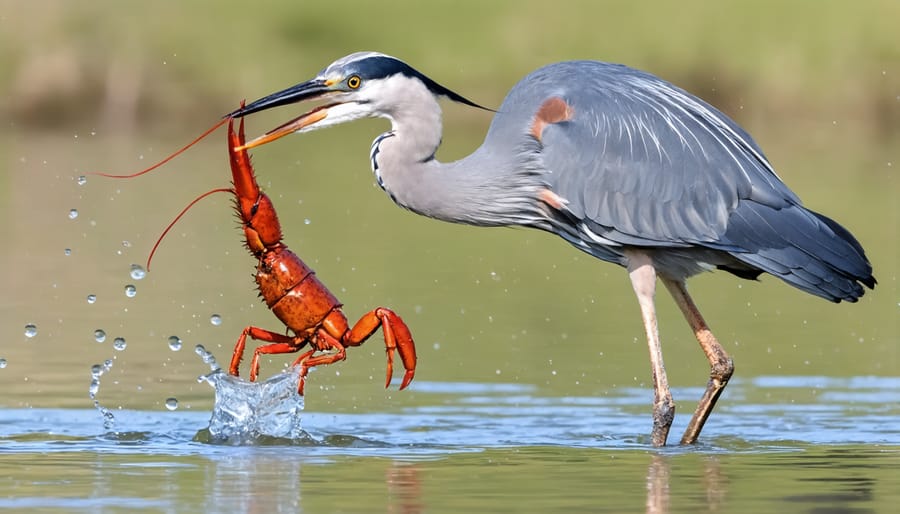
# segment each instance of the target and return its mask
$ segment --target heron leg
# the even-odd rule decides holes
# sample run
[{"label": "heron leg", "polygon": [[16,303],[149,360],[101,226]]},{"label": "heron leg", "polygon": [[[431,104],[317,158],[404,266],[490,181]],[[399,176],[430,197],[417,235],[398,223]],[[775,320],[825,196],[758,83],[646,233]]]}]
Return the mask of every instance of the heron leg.
[{"label": "heron leg", "polygon": [[696,442],[703,427],[734,371],[733,361],[728,355],[712,333],[687,291],[684,281],[678,281],[661,277],[662,281],[674,299],[693,331],[710,364],[710,378],[705,391],[681,440],[681,444],[691,444]]},{"label": "heron leg", "polygon": [[669,389],[666,372],[664,366],[655,309],[654,300],[657,276],[650,257],[643,253],[637,252],[629,252],[627,268],[631,282],[640,306],[650,354],[651,368],[654,389],[652,444],[658,447],[665,445],[671,425],[675,415],[675,405]]}]

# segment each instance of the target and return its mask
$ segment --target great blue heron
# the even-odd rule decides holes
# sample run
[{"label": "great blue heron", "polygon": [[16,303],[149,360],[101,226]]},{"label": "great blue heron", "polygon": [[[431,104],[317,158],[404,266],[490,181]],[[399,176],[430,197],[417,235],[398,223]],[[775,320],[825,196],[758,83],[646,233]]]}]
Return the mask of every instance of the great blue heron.
[{"label": "great blue heron", "polygon": [[755,279],[765,271],[802,290],[834,302],[855,301],[877,283],[862,247],[847,230],[831,219],[803,207],[798,197],[784,184],[751,136],[714,106],[655,76],[626,66],[592,61],[559,62],[536,70],[514,86],[496,112],[483,144],[472,155],[448,164],[434,159],[442,137],[440,98],[480,107],[391,56],[363,51],[336,60],[312,79],[260,99],[227,116],[239,117],[274,107],[312,99],[324,99],[325,103],[245,145],[249,149],[294,132],[304,132],[366,117],[387,117],[393,126],[373,141],[369,158],[378,184],[403,208],[440,220],[482,226],[528,226],[555,233],[585,253],[626,268],[639,303],[649,347],[654,391],[652,445],[664,446],[675,413],[665,373],[654,305],[656,278],[665,285],[691,327],[711,366],[710,380],[680,443],[694,443],[733,371],[732,360],[716,340],[687,291],[686,279],[702,271],[720,269],[745,279]]}]

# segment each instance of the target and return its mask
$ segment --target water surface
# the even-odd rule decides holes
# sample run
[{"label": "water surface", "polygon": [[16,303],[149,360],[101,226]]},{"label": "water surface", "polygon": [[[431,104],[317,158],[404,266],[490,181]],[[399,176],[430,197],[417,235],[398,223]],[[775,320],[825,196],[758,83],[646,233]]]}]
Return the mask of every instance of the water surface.
[{"label": "water surface", "polygon": [[[459,512],[465,509],[500,512],[543,512],[567,509],[599,512],[889,512],[900,498],[900,407],[896,402],[897,380],[863,377],[840,379],[778,376],[734,381],[696,446],[654,449],[649,446],[647,390],[626,390],[606,397],[558,397],[545,395],[539,388],[512,384],[415,382],[419,406],[391,412],[330,413],[304,412],[301,416],[303,434],[291,440],[262,438],[237,445],[204,443],[210,412],[186,410],[162,411],[116,410],[113,430],[105,430],[98,411],[81,409],[7,409],[0,411],[0,477],[0,509],[51,512],[248,512]],[[786,403],[765,401],[769,396],[791,396],[793,390],[817,391],[811,400]],[[699,396],[700,390],[676,390],[677,397]],[[672,433],[684,428],[685,418],[678,419]]]}]

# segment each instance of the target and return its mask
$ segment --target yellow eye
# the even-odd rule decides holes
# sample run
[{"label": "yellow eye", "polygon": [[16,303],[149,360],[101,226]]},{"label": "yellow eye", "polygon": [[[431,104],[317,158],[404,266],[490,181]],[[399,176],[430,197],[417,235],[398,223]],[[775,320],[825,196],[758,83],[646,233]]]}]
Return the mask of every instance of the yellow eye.
[{"label": "yellow eye", "polygon": [[359,88],[361,84],[361,80],[359,76],[355,75],[353,75],[347,79],[347,86],[351,89],[357,89]]}]

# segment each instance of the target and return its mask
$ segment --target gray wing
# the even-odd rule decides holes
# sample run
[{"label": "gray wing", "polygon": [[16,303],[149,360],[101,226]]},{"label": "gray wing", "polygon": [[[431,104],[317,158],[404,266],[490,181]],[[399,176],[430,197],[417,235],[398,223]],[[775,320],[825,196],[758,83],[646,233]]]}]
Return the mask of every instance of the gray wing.
[{"label": "gray wing", "polygon": [[570,121],[547,126],[543,133],[541,154],[544,166],[551,172],[546,179],[552,190],[569,201],[568,208],[601,237],[626,244],[674,246],[718,242],[726,229],[729,217],[744,198],[778,209],[801,202],[779,179],[757,145],[740,127],[707,103],[651,75],[622,66],[584,61],[565,63],[541,69],[524,82],[523,96],[543,99],[549,95],[562,97],[572,108],[574,116]]},{"label": "gray wing", "polygon": [[[563,99],[573,111],[570,120],[545,126],[537,150],[548,188],[567,201],[566,208],[583,244],[604,248],[597,255],[605,259],[616,245],[679,248],[703,248],[726,252],[754,269],[769,272],[802,289],[830,299],[853,299],[863,293],[856,280],[871,280],[871,270],[858,243],[839,225],[803,208],[798,197],[783,184],[753,139],[728,117],[700,99],[652,75],[619,65],[588,61],[558,63],[536,71],[514,87],[501,107],[487,138],[522,140],[522,127],[529,127],[542,102],[554,96]],[[512,126],[518,130],[518,136],[509,131]],[[521,143],[523,155],[528,144]]]}]

